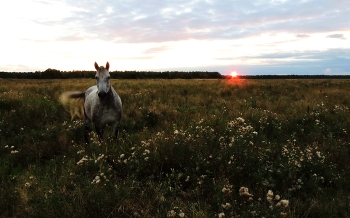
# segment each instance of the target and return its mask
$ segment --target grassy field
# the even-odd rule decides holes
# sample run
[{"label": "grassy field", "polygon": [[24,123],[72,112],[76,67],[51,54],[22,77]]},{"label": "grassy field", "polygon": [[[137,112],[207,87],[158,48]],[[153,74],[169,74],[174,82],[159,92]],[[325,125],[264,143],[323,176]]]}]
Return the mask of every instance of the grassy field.
[{"label": "grassy field", "polygon": [[350,217],[350,110],[350,80],[122,80],[111,80],[123,102],[123,118],[118,142],[113,142],[111,130],[106,129],[103,142],[98,141],[95,134],[91,134],[92,144],[85,146],[83,140],[83,121],[78,119],[71,120],[70,114],[63,109],[58,100],[62,91],[79,90],[83,91],[96,82],[92,79],[70,80],[13,80],[1,79],[0,87],[0,217],[308,217]]}]

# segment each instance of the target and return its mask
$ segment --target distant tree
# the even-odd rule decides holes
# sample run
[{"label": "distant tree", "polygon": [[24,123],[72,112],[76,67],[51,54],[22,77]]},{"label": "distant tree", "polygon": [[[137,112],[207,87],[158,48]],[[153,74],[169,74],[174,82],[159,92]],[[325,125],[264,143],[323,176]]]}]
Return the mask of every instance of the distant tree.
[{"label": "distant tree", "polygon": [[40,75],[42,79],[57,79],[62,78],[62,74],[61,71],[54,69],[48,68],[48,69],[40,73],[42,74]]}]

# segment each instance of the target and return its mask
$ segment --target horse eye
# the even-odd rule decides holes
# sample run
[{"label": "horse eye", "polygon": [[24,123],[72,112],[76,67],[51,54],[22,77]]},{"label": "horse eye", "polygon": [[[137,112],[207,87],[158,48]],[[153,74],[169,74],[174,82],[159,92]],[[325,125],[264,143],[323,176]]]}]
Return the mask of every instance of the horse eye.
[{"label": "horse eye", "polygon": [[108,76],[107,79],[110,80],[110,76]]}]

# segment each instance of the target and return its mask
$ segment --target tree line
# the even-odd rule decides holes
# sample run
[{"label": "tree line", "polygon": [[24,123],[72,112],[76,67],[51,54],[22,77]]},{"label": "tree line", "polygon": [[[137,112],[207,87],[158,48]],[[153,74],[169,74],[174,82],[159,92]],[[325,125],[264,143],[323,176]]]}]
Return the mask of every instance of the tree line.
[{"label": "tree line", "polygon": [[[161,72],[147,71],[111,71],[110,74],[112,78],[117,79],[213,79],[224,78],[221,74],[217,72],[211,72],[193,71],[189,72],[177,71],[165,71]],[[28,72],[0,72],[0,78],[7,78],[30,79],[60,79],[83,78],[94,78],[97,71],[62,71],[50,68],[44,71]]]},{"label": "tree line", "polygon": [[[231,79],[231,75],[222,75],[218,72],[198,71],[165,71],[161,72],[147,71],[111,71],[110,74],[112,78],[117,79]],[[62,71],[50,68],[44,71],[26,72],[0,72],[0,78],[27,79],[61,79],[84,78],[94,78],[97,71]],[[350,79],[350,75],[241,75],[232,79]]]}]

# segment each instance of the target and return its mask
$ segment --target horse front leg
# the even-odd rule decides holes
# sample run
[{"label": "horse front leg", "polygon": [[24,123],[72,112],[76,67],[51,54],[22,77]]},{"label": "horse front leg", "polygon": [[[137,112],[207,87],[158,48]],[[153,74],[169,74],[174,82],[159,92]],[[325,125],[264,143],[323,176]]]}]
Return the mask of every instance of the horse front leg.
[{"label": "horse front leg", "polygon": [[92,130],[91,126],[91,122],[89,118],[85,117],[84,128],[84,135],[85,143],[88,144],[89,144],[89,135]]},{"label": "horse front leg", "polygon": [[115,123],[117,124],[114,124],[113,128],[115,139],[116,142],[118,140],[119,132],[119,123]]},{"label": "horse front leg", "polygon": [[102,139],[104,131],[104,127],[103,126],[99,124],[95,124],[95,130],[96,130],[100,143],[102,140]]}]

